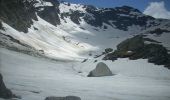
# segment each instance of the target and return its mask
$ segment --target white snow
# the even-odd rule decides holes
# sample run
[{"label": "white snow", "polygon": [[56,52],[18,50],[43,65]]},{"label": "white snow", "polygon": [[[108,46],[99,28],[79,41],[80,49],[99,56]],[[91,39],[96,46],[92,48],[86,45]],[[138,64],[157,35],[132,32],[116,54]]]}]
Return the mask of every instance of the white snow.
[{"label": "white snow", "polygon": [[119,16],[128,17],[130,16],[126,14],[118,14]]},{"label": "white snow", "polygon": [[46,2],[41,0],[35,0],[38,2],[33,6],[38,7],[48,6],[52,6],[54,5],[50,2]]},{"label": "white snow", "polygon": [[[70,10],[76,11],[77,10],[81,11],[82,12],[86,12],[85,9],[84,5],[78,4],[76,4],[64,2],[65,3],[61,3],[59,7],[60,11],[60,13],[70,12]],[[70,4],[70,6],[67,5]]]},{"label": "white snow", "polygon": [[[1,63],[0,72],[3,75],[6,86],[12,90],[16,95],[19,95],[23,98],[19,100],[43,100],[47,96],[62,96],[73,95],[81,97],[82,100],[169,100],[170,98],[169,93],[170,95],[170,71],[162,66],[157,66],[149,63],[145,60],[139,60],[133,61],[126,59],[120,59],[113,62],[109,61],[105,62],[110,68],[113,73],[118,74],[114,76],[102,77],[86,77],[85,75],[96,66],[97,63],[93,63],[92,59],[84,63],[76,62],[57,62],[44,59],[37,58],[19,53],[0,48],[0,59]],[[81,71],[83,73],[77,73]],[[38,93],[32,93],[34,92],[40,92]]]},{"label": "white snow", "polygon": [[80,25],[78,25],[73,22],[68,18],[65,18],[65,22],[64,20],[61,21],[61,25],[57,26],[58,27],[63,30],[67,32],[72,35],[75,39],[75,40],[92,45],[92,46],[96,48],[90,51],[95,51],[100,52],[107,48],[111,48],[116,49],[116,45],[120,43],[122,41],[129,37],[133,37],[131,36],[134,35],[135,32],[131,31],[124,31],[116,29],[107,24],[103,23],[103,26],[107,26],[107,29],[103,29],[102,27],[95,27],[88,24],[82,19],[81,20]]}]

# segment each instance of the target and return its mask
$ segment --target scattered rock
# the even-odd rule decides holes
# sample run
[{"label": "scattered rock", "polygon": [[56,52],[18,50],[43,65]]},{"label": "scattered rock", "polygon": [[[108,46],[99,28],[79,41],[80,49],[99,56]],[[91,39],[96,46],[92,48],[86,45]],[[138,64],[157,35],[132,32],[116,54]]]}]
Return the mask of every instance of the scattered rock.
[{"label": "scattered rock", "polygon": [[78,71],[78,73],[82,73],[82,71]]},{"label": "scattered rock", "polygon": [[39,91],[29,91],[36,94],[39,94],[41,92]]},{"label": "scattered rock", "polygon": [[94,58],[97,58],[101,57],[101,56],[106,54],[106,52],[102,52],[101,54],[95,55],[94,54]]},{"label": "scattered rock", "polygon": [[102,62],[99,62],[94,70],[93,70],[89,73],[88,77],[95,77],[108,76],[112,76],[113,74],[112,73],[106,64]]},{"label": "scattered rock", "polygon": [[81,98],[76,96],[71,96],[61,97],[49,96],[50,97],[46,97],[45,100],[81,100]]},{"label": "scattered rock", "polygon": [[98,60],[94,60],[94,63],[98,62],[96,61]]},{"label": "scattered rock", "polygon": [[89,53],[89,56],[92,56],[92,53]]},{"label": "scattered rock", "polygon": [[104,25],[104,27],[102,28],[107,29],[108,27]]},{"label": "scattered rock", "polygon": [[83,63],[87,61],[89,59],[85,59],[80,63]]},{"label": "scattered rock", "polygon": [[38,30],[38,28],[34,27],[33,26],[34,30]]},{"label": "scattered rock", "polygon": [[81,28],[83,30],[84,30],[86,29],[82,27],[78,27]]}]

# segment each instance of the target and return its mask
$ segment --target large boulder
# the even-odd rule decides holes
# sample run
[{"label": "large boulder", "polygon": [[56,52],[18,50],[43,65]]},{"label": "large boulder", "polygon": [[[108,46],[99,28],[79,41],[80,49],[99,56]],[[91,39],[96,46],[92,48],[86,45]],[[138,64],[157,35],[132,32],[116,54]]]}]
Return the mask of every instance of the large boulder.
[{"label": "large boulder", "polygon": [[108,76],[112,76],[113,75],[109,68],[105,63],[101,62],[99,62],[94,70],[93,70],[89,73],[88,77],[95,77]]},{"label": "large boulder", "polygon": [[46,97],[45,100],[81,100],[81,98],[76,96],[71,96],[61,97],[49,96],[50,97]]},{"label": "large boulder", "polygon": [[0,73],[0,98],[3,98],[8,99],[13,97],[14,96],[10,90],[6,88],[5,84],[4,84],[2,75]]}]

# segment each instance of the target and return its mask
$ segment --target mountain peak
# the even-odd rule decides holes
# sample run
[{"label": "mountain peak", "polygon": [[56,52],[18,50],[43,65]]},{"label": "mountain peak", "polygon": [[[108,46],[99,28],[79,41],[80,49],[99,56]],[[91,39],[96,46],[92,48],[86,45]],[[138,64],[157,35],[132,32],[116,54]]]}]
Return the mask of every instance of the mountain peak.
[{"label": "mountain peak", "polygon": [[127,6],[126,5],[119,7],[115,7],[116,10],[127,12],[132,12],[130,11],[140,13],[142,12],[137,9],[130,6]]}]

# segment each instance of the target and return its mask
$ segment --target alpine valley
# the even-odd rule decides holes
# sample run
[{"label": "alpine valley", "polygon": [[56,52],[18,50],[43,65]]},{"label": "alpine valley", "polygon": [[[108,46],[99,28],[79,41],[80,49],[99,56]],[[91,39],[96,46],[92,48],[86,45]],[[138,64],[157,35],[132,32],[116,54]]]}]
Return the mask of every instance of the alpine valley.
[{"label": "alpine valley", "polygon": [[[57,0],[0,0],[0,100],[8,99],[9,100],[170,100],[170,28],[170,20],[166,19],[157,19],[144,14],[137,9],[127,6],[111,8],[100,8],[90,5],[74,4],[66,2],[60,2]],[[104,70],[110,71],[107,76],[100,76],[105,74]],[[90,77],[97,73],[99,77]]]}]

